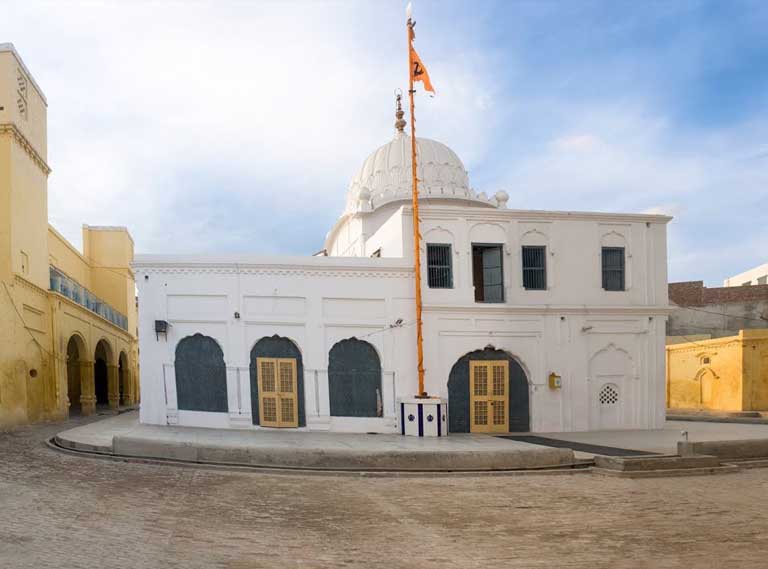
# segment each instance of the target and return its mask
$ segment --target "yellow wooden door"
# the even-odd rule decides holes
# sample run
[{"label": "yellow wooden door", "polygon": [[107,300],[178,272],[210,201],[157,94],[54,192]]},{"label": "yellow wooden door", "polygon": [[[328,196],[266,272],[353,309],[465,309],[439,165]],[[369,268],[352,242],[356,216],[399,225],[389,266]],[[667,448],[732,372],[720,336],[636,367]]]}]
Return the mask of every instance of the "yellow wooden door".
[{"label": "yellow wooden door", "polygon": [[298,427],[297,382],[297,371],[296,360],[291,358],[257,358],[259,399],[260,425],[271,427]]},{"label": "yellow wooden door", "polygon": [[470,432],[508,432],[509,419],[508,414],[509,365],[507,361],[501,360],[497,361],[470,361]]}]

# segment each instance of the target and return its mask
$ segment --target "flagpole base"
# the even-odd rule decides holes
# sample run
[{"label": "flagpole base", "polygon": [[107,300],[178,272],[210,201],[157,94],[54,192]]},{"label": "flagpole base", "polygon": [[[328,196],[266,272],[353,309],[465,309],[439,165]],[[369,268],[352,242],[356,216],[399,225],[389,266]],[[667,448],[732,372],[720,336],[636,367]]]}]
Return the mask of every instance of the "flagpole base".
[{"label": "flagpole base", "polygon": [[440,398],[420,398],[413,397],[398,399],[400,433],[405,436],[430,437],[443,437],[448,435],[447,422],[447,401]]}]

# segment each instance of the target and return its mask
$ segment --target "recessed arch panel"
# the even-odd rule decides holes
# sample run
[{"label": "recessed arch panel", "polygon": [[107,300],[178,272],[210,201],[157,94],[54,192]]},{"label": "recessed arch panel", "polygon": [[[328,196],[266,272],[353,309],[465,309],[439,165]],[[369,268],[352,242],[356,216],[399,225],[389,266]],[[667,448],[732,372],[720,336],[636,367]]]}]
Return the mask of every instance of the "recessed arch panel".
[{"label": "recessed arch panel", "polygon": [[338,341],[329,352],[329,364],[328,371],[330,410],[331,416],[354,417],[377,417],[382,415],[381,391],[382,386],[381,363],[377,352],[370,343],[354,338]]},{"label": "recessed arch panel", "polygon": [[198,333],[184,338],[177,344],[175,356],[175,371],[178,409],[190,411],[219,412],[228,412],[228,405],[226,375],[226,367],[222,350],[218,343],[212,338]]},{"label": "recessed arch panel", "polygon": [[506,360],[509,365],[509,432],[526,432],[530,430],[530,419],[528,379],[520,363],[506,351],[488,347],[464,355],[454,364],[449,375],[448,384],[449,432],[462,433],[470,433],[470,398],[469,387],[470,361]]}]

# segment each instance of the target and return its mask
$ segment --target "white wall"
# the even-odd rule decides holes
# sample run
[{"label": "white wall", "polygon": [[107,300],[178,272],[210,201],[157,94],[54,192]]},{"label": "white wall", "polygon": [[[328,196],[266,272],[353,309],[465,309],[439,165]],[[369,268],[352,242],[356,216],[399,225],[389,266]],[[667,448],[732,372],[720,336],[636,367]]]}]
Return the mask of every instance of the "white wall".
[{"label": "white wall", "polygon": [[[345,257],[275,258],[198,258],[138,256],[134,265],[139,289],[142,399],[141,421],[146,423],[251,428],[249,366],[250,349],[260,338],[277,334],[291,338],[303,353],[307,429],[394,432],[396,428],[395,398],[416,394],[416,367],[412,260],[412,217],[410,208],[402,206],[347,218],[335,231],[330,251],[344,252]],[[446,397],[448,376],[454,363],[466,353],[491,345],[512,354],[525,370],[529,384],[531,430],[536,432],[626,428],[658,428],[663,425],[665,408],[664,325],[667,315],[666,216],[527,211],[427,205],[421,210],[423,243],[452,243],[454,289],[429,289],[424,271],[424,335],[426,386],[429,393]],[[370,342],[379,352],[382,364],[383,418],[361,419],[330,417],[327,380],[328,352],[337,341],[354,336]],[[197,332],[214,337],[222,345],[228,370],[229,414],[179,412],[175,406],[174,348],[180,339]],[[472,279],[472,243],[504,244],[505,303],[475,303]],[[527,291],[522,286],[520,247],[528,244],[547,246],[547,291]],[[623,246],[626,250],[626,291],[608,292],[601,287],[601,246]],[[599,405],[600,390],[609,383],[619,394],[619,404],[609,408]],[[167,338],[155,339],[154,320],[167,320],[172,324]],[[550,389],[546,381],[551,371],[563,377],[562,389]],[[384,257],[376,259],[364,257],[380,246]],[[399,248],[403,258],[386,258]],[[405,326],[389,329],[399,318]]]},{"label": "white wall", "polygon": [[768,284],[768,263],[764,264],[724,280],[724,286],[741,286],[747,284],[751,285],[764,284]]},{"label": "white wall", "polygon": [[[394,382],[404,380],[409,364],[410,329],[388,327],[400,318],[407,319],[413,312],[413,269],[399,261],[384,259],[335,259],[326,257],[255,259],[215,259],[139,256],[135,262],[140,302],[140,338],[142,399],[140,418],[142,423],[252,428],[249,378],[250,350],[259,339],[277,334],[291,339],[301,350],[304,370],[306,428],[394,432],[396,428]],[[381,358],[383,418],[330,418],[327,373],[329,351],[336,342],[351,337],[363,339],[374,346]],[[229,414],[177,411],[174,366],[175,349],[180,339],[196,333],[213,337],[222,348],[226,365],[229,406]],[[154,320],[165,320],[171,323],[167,337],[155,338]]]}]

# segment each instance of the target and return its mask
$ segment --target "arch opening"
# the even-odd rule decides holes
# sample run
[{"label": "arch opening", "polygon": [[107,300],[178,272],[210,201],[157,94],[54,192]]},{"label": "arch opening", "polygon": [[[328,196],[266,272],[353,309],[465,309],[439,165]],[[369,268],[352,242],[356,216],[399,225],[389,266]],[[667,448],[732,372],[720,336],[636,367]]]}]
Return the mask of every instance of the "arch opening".
[{"label": "arch opening", "polygon": [[97,407],[109,406],[109,374],[108,367],[111,363],[111,351],[109,346],[106,341],[100,340],[97,344],[94,356],[94,386],[95,402]]},{"label": "arch opening", "polygon": [[82,405],[81,401],[82,391],[82,356],[84,352],[82,341],[74,335],[68,340],[66,361],[67,369],[67,392],[69,404],[68,412],[70,416],[80,415],[82,412]]},{"label": "arch opening", "polygon": [[130,373],[128,367],[128,360],[125,352],[121,351],[118,360],[118,387],[119,403],[120,405],[127,406],[132,404],[131,398],[130,381]]},{"label": "arch opening", "polygon": [[353,338],[338,341],[330,350],[328,372],[330,407],[330,416],[351,417],[382,417],[382,376],[380,359],[375,349],[370,343]]},{"label": "arch opening", "polygon": [[175,350],[175,375],[177,398],[177,406],[178,410],[212,412],[228,412],[228,402],[226,376],[226,368],[223,352],[219,344],[212,338],[198,333],[191,336],[187,336],[180,341]]},{"label": "arch opening", "polygon": [[297,345],[289,338],[274,335],[270,337],[264,337],[255,343],[250,353],[250,378],[252,421],[254,425],[274,427],[301,427],[306,426],[304,394],[304,375],[302,355]]},{"label": "arch opening", "polygon": [[[506,425],[509,432],[528,432],[530,428],[529,383],[525,371],[516,358],[507,352],[489,346],[466,354],[457,360],[449,373],[448,388],[449,432],[460,433],[473,432],[471,419],[478,408],[471,410],[472,399],[470,392],[471,367],[479,368],[482,362],[506,362],[507,373],[506,397],[501,401],[489,401],[490,404],[498,404],[500,409],[504,409]],[[490,421],[493,422],[493,410],[487,407],[485,412],[489,413]],[[488,381],[495,381],[492,376]]]}]

